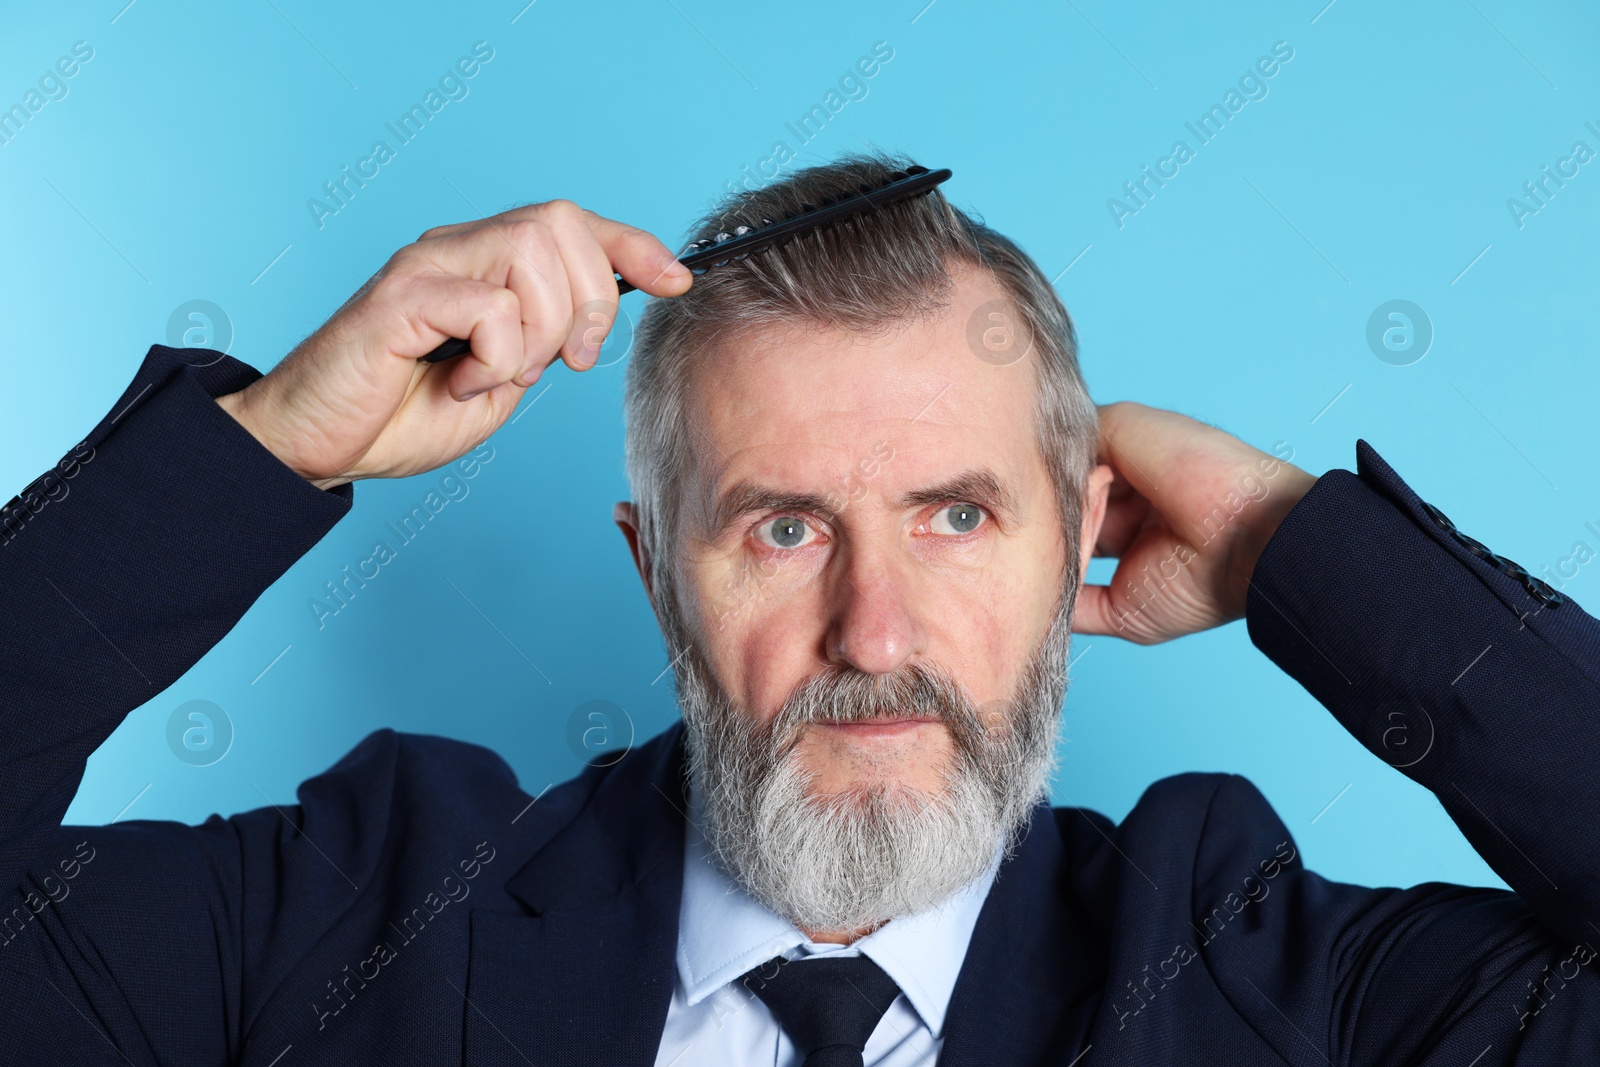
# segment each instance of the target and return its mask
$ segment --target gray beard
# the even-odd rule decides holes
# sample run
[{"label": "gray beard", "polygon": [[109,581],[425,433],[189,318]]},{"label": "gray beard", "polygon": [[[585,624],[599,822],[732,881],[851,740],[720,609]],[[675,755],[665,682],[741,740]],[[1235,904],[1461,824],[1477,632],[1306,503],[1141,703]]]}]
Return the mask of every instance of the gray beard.
[{"label": "gray beard", "polygon": [[[986,728],[977,707],[950,677],[935,667],[915,664],[888,676],[830,666],[798,687],[771,722],[763,724],[736,706],[717,680],[696,642],[685,641],[677,676],[678,699],[685,723],[690,778],[703,803],[705,835],[714,860],[764,906],[806,931],[852,931],[930,909],[985,873],[998,856],[1009,856],[1056,767],[1055,744],[1066,685],[1073,589],[1065,591],[1053,623],[1034,651],[1011,699],[990,710],[1001,725]],[[840,794],[814,795],[796,750],[805,724],[819,720],[857,722],[908,715],[938,717],[950,732],[953,752],[939,792],[929,793],[894,784],[861,786]]]}]

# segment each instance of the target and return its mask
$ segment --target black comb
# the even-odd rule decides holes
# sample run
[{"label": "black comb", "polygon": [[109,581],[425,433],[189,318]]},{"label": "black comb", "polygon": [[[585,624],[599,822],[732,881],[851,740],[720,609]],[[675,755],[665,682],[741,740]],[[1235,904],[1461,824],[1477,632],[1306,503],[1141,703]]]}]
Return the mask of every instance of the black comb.
[{"label": "black comb", "polygon": [[[952,176],[951,169],[930,170],[917,165],[894,173],[886,184],[876,187],[863,187],[854,194],[818,205],[805,204],[798,212],[779,221],[763,219],[761,227],[737,226],[732,231],[689,244],[679,262],[696,274],[780,245],[798,235],[884,205],[929,191]],[[451,337],[421,359],[434,364],[462,354],[471,349],[468,341]],[[635,287],[617,277],[619,295],[634,291]]]}]

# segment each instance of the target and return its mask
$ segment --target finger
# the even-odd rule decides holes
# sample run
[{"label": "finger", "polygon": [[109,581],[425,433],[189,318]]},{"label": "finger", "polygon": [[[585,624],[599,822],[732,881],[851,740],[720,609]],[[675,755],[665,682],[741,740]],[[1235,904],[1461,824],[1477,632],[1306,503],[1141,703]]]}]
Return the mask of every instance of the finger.
[{"label": "finger", "polygon": [[519,205],[494,215],[475,218],[464,222],[443,224],[423,232],[417,239],[418,243],[457,235],[465,231],[478,229],[486,225],[505,227],[512,223],[527,219],[540,217],[552,201]]},{"label": "finger", "polygon": [[1078,591],[1071,627],[1073,632],[1095,636],[1126,636],[1124,629],[1118,622],[1120,613],[1113,603],[1111,591],[1107,586],[1083,584]]},{"label": "finger", "polygon": [[692,274],[661,241],[642,230],[590,212],[586,214],[590,227],[612,266],[633,286],[654,296],[662,297],[678,295],[688,290],[693,280]]},{"label": "finger", "polygon": [[1270,456],[1214,427],[1180,413],[1129,402],[1120,402],[1100,408],[1102,461],[1112,465],[1117,474],[1178,525],[1198,506],[1205,505],[1232,490],[1242,469]]},{"label": "finger", "polygon": [[1100,407],[1100,461],[1112,466],[1118,478],[1147,500],[1155,498],[1161,491],[1168,464],[1174,457],[1171,432],[1160,434],[1160,416],[1172,414],[1131,402],[1120,402]]},{"label": "finger", "polygon": [[1105,557],[1121,557],[1139,534],[1145,529],[1154,513],[1149,501],[1134,490],[1125,482],[1117,482],[1113,487],[1107,504],[1106,513],[1094,551],[1095,555]]},{"label": "finger", "polygon": [[580,214],[587,222],[616,272],[637,288],[656,296],[673,296],[686,291],[693,282],[693,274],[679,262],[671,249],[646,231],[605,217],[563,199],[515,208],[474,222],[440,226],[427,231],[418,239],[430,255],[448,257],[440,262],[456,272],[488,279],[481,271],[485,265],[459,261],[459,239],[475,237],[481,227],[504,230],[530,220],[550,221],[552,217],[563,218],[569,214]]},{"label": "finger", "polygon": [[516,295],[522,317],[523,349],[518,365],[506,379],[525,386],[532,383],[558,352],[570,329],[571,305],[565,270],[552,233],[540,211],[522,209],[463,226],[447,228],[411,248],[412,255],[424,259],[436,271],[500,285]]},{"label": "finger", "polygon": [[571,329],[572,303],[568,272],[558,247],[556,237],[546,218],[542,216],[523,219],[504,227],[496,226],[497,234],[511,254],[506,266],[506,286],[518,295],[521,304],[524,340],[523,364],[513,378],[521,386],[531,386],[557,356]]},{"label": "finger", "polygon": [[[525,331],[524,360],[520,373],[512,377],[520,385],[530,385],[558,355],[576,370],[594,364],[597,353],[584,362],[581,353],[587,339],[602,341],[617,311],[593,306],[616,301],[615,269],[636,287],[657,296],[672,296],[687,290],[693,277],[662,243],[648,233],[582,209],[569,201],[559,200],[518,208],[474,223],[430,229],[413,249],[441,271],[506,285],[521,301]],[[582,322],[574,323],[575,310],[582,310]],[[590,232],[583,240],[578,223]]]},{"label": "finger", "polygon": [[1156,623],[1144,613],[1143,608],[1124,597],[1119,597],[1107,586],[1085,584],[1080,588],[1072,622],[1073,632],[1091,636],[1117,637],[1141,645],[1156,644],[1168,639],[1169,635],[1159,632]]},{"label": "finger", "polygon": [[615,321],[619,310],[619,291],[611,262],[588,223],[588,214],[575,208],[551,217],[551,227],[568,280],[571,303],[571,327],[560,349],[561,359],[573,370],[582,371],[598,363],[601,348]]},{"label": "finger", "polygon": [[503,286],[479,280],[436,274],[411,280],[404,295],[406,312],[411,316],[418,336],[418,353],[404,352],[408,357],[423,353],[450,336],[470,341],[469,353],[450,367],[449,386],[451,396],[463,401],[514,378],[522,364],[524,347],[521,308],[517,295]]}]

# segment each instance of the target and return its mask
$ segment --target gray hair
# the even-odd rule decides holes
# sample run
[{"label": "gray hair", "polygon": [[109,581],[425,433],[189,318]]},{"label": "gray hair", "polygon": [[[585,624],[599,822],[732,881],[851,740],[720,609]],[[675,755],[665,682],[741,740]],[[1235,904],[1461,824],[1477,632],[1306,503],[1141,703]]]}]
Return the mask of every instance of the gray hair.
[{"label": "gray hair", "polygon": [[[671,644],[682,639],[672,552],[689,474],[693,432],[684,415],[690,357],[745,332],[803,323],[870,332],[941,311],[953,286],[952,267],[967,266],[988,273],[1012,302],[1033,343],[1027,355],[1036,366],[1037,428],[1043,460],[1051,476],[1068,551],[1063,593],[1069,611],[1076,594],[1083,490],[1098,447],[1098,415],[1078,369],[1073,321],[1045,275],[1015,243],[954,207],[937,190],[865,213],[700,275],[686,295],[651,301],[637,327],[625,386],[626,464],[641,536],[651,555],[650,577],[658,614]],[[695,227],[691,240],[701,240],[771,220],[884,183],[913,164],[908,158],[864,153],[803,170],[761,188],[730,195]]]}]

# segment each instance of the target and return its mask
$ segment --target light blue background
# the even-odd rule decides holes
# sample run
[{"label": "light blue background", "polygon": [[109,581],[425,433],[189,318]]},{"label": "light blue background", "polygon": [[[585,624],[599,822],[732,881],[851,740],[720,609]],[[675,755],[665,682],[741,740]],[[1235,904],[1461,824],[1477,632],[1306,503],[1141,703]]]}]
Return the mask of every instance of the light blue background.
[{"label": "light blue background", "polygon": [[[895,56],[799,155],[808,163],[872,143],[956,171],[947,194],[1021,241],[1056,281],[1080,328],[1084,368],[1097,401],[1130,398],[1200,416],[1264,448],[1286,440],[1305,469],[1350,468],[1361,436],[1465,530],[1536,572],[1559,561],[1600,517],[1595,451],[1598,165],[1590,164],[1519,230],[1505,202],[1600,123],[1594,12],[1578,2],[1302,0],[1204,5],[978,4],[965,0],[777,5],[681,0],[598,5],[549,0],[418,5],[114,1],[11,7],[0,43],[0,102],[16,101],[75,40],[89,41],[95,56],[0,152],[0,300],[9,330],[1,366],[0,471],[8,494],[54,463],[110,408],[180,303],[211,299],[232,319],[232,354],[266,371],[396,250],[426,228],[560,195],[678,241],[692,218],[778,140],[878,40]],[[439,479],[359,484],[353,513],[275,585],[201,665],[129,719],[92,760],[69,819],[201,818],[279,801],[378,726],[455,735],[503,752],[531,793],[579,769],[565,736],[572,710],[592,698],[616,701],[648,737],[675,717],[661,643],[609,511],[622,497],[620,363],[580,377],[557,370],[535,408],[494,436],[495,460],[351,605],[319,632],[306,603]],[[1122,817],[1153,779],[1189,769],[1240,771],[1265,790],[1316,870],[1363,883],[1496,882],[1431,797],[1362,749],[1252,646],[1242,623],[1153,649],[1097,638],[1078,642],[1057,799]],[[305,204],[480,39],[496,51],[469,87],[320,230]],[[1117,228],[1106,201],[1157,159],[1278,40],[1295,58],[1144,209]],[[1421,304],[1437,332],[1426,358],[1402,368],[1378,360],[1364,341],[1368,314],[1395,297]],[[232,749],[214,766],[188,767],[166,747],[167,716],[194,698],[223,706],[237,729]],[[1578,600],[1600,604],[1594,566],[1564,586]]]}]

